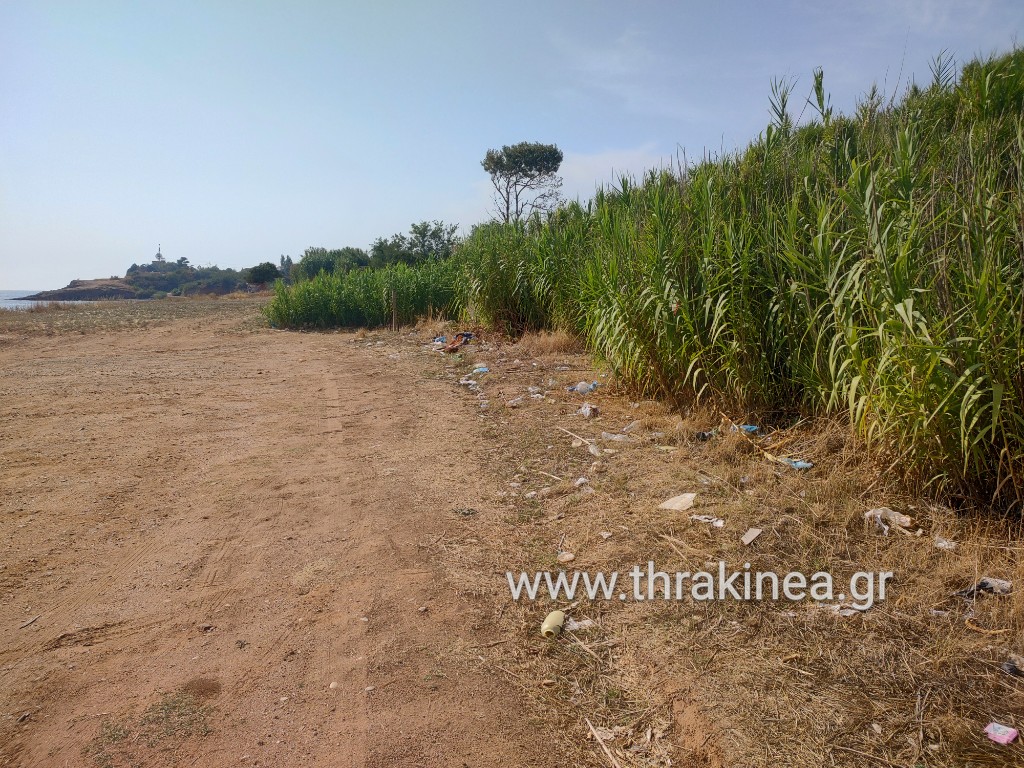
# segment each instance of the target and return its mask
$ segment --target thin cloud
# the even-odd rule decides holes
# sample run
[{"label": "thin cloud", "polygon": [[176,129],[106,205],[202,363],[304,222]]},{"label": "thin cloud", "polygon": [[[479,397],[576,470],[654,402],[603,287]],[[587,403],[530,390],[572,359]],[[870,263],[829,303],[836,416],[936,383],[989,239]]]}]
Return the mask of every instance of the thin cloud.
[{"label": "thin cloud", "polygon": [[628,27],[611,41],[597,42],[583,42],[558,33],[549,33],[550,43],[561,55],[573,79],[561,87],[562,92],[581,93],[602,100],[610,100],[612,109],[624,109],[635,114],[664,116],[684,121],[703,119],[706,115],[674,98],[665,96],[676,91],[661,73],[669,73],[678,67],[678,62],[655,50],[644,32],[635,27]]}]

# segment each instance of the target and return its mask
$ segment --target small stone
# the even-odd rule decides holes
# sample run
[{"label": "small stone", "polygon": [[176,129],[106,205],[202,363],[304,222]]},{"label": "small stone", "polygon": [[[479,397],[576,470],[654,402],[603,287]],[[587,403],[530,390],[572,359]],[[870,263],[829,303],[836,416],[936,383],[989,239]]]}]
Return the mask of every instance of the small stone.
[{"label": "small stone", "polygon": [[332,681],[329,686],[330,689],[333,690],[337,689],[339,687],[339,683],[336,681]]},{"label": "small stone", "polygon": [[563,552],[558,553],[557,558],[558,562],[563,564],[571,562],[575,559],[575,555],[570,552]]},{"label": "small stone", "polygon": [[288,696],[281,696],[279,700],[282,704],[286,703],[290,700]]}]

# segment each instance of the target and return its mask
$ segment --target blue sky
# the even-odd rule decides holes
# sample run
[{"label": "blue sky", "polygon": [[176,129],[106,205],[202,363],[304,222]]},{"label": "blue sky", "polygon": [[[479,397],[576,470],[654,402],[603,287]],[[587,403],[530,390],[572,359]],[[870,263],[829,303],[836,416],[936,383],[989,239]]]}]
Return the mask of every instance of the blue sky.
[{"label": "blue sky", "polygon": [[959,60],[1012,48],[1024,23],[1021,0],[706,3],[605,0],[490,3],[481,0],[417,2],[68,2],[3,0],[0,4],[0,289],[56,288],[75,278],[111,276],[152,257],[159,242],[166,257],[240,268],[314,247],[368,246],[375,237],[407,230],[411,222],[439,218],[467,228],[489,216],[489,180],[479,164],[488,148],[525,140],[557,143],[564,152],[564,193],[585,198],[619,172],[639,173],[675,157],[743,146],[766,126],[771,78],[795,78],[798,109],[810,87],[812,69],[822,65],[834,106],[846,111],[875,81],[887,92],[929,78],[928,63],[945,48]]}]

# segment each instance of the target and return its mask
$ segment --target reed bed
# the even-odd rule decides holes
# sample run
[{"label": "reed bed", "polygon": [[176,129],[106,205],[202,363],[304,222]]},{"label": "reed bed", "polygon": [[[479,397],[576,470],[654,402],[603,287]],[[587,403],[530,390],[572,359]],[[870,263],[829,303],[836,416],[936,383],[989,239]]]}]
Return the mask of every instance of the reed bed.
[{"label": "reed bed", "polygon": [[786,84],[772,88],[772,125],[743,152],[686,165],[677,172],[650,172],[640,183],[626,177],[585,205],[570,204],[544,220],[482,227],[463,245],[462,256],[472,267],[467,302],[510,331],[557,327],[577,334],[635,390],[686,405],[702,401],[778,423],[811,414],[847,418],[893,475],[950,497],[1019,508],[1024,498],[1024,180],[1024,52],[972,62],[956,77],[947,59],[937,59],[928,88],[914,86],[888,106],[873,90],[850,116],[833,115],[818,71],[811,101],[818,118],[795,128]]},{"label": "reed bed", "polygon": [[329,274],[323,271],[311,279],[287,286],[280,281],[276,284],[274,297],[265,310],[266,317],[273,327],[317,329],[333,327],[364,327],[399,326],[415,323],[418,318],[428,316],[458,316],[462,309],[461,271],[456,261],[430,261],[415,267],[404,264],[396,264],[380,269],[361,268]]},{"label": "reed bed", "polygon": [[840,417],[866,442],[891,476],[950,499],[1020,510],[1024,496],[1024,51],[969,62],[958,74],[944,56],[933,62],[931,81],[887,102],[873,88],[850,115],[834,114],[825,93],[823,73],[816,72],[809,104],[816,118],[797,126],[790,107],[792,88],[778,81],[771,90],[772,123],[746,150],[622,180],[585,203],[570,202],[543,219],[478,225],[450,261],[412,269],[326,276],[279,291],[267,313],[281,326],[384,325],[392,321],[385,285],[417,285],[402,294],[401,321],[432,311],[462,312],[511,334],[556,329],[574,334],[611,366],[619,380],[642,395],[666,398],[680,406],[713,405],[779,425],[806,416]]}]

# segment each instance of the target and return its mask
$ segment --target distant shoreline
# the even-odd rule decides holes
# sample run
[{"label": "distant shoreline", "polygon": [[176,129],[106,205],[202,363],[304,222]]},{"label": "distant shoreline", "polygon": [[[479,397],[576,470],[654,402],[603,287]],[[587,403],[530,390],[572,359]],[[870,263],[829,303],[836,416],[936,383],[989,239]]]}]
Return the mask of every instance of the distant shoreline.
[{"label": "distant shoreline", "polygon": [[140,298],[137,290],[127,285],[121,280],[75,280],[63,288],[44,291],[17,298],[22,301],[89,301],[119,299],[135,299]]}]

